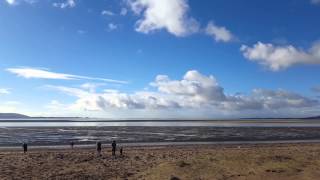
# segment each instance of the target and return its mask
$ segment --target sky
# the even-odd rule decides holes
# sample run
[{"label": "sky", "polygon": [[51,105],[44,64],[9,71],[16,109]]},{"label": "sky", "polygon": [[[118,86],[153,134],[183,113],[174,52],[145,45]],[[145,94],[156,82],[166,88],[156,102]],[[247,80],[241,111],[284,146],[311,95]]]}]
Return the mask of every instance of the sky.
[{"label": "sky", "polygon": [[237,0],[137,0],[0,0],[0,112],[21,113],[32,116],[68,116],[114,118],[158,118],[205,119],[261,117],[302,117],[320,115],[320,0]]}]

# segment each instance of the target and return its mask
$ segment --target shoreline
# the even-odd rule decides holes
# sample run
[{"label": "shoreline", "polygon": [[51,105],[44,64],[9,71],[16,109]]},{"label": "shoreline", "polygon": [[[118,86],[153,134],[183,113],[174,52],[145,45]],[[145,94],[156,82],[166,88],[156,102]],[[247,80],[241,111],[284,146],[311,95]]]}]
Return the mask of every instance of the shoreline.
[{"label": "shoreline", "polygon": [[[117,143],[118,148],[119,147],[129,148],[142,147],[150,148],[155,147],[163,147],[167,146],[174,147],[199,146],[207,145],[208,146],[213,145],[211,146],[218,145],[241,145],[280,145],[285,144],[289,145],[300,144],[320,144],[320,138],[315,140],[275,140],[267,141],[269,140],[261,141],[220,141],[210,142],[206,141],[200,142],[195,141],[189,142],[148,142],[126,143]],[[70,145],[36,145],[28,144],[28,151],[45,150],[71,150]],[[23,148],[20,146],[0,146],[0,152],[11,151],[19,151]],[[96,144],[75,144],[73,149],[94,149],[96,146]],[[110,148],[110,143],[103,143],[104,149]]]}]

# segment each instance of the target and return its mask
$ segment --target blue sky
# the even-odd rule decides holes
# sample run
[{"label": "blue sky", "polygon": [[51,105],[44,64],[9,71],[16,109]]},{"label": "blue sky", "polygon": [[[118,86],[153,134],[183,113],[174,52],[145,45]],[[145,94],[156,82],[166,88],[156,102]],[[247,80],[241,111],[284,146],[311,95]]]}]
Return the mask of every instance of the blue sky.
[{"label": "blue sky", "polygon": [[179,0],[98,0],[94,1],[82,0],[0,0],[0,112],[16,112],[36,116],[83,116],[113,118],[224,118],[247,117],[277,117],[310,116],[319,114],[320,78],[320,24],[318,20],[320,16],[320,0],[249,1],[217,0],[213,1]]}]

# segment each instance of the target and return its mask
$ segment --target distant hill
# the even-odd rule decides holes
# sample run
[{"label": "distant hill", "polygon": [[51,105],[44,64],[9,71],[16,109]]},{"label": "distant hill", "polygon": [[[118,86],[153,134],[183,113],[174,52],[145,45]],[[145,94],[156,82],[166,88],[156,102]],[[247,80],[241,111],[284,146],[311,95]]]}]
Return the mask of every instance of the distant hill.
[{"label": "distant hill", "polygon": [[14,113],[0,113],[0,119],[12,119],[25,118],[29,118],[31,117],[22,114]]}]

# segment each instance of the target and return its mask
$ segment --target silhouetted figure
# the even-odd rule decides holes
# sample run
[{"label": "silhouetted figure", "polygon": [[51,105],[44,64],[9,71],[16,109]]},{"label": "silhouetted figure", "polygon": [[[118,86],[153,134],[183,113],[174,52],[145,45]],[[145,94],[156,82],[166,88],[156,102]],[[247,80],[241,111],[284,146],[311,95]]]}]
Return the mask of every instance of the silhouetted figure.
[{"label": "silhouetted figure", "polygon": [[72,140],[70,144],[71,148],[72,150],[74,147],[74,142]]},{"label": "silhouetted figure", "polygon": [[122,157],[123,153],[123,147],[120,147],[120,154]]},{"label": "silhouetted figure", "polygon": [[115,155],[116,149],[116,141],[113,141],[112,144],[112,155],[115,156],[116,154]]},{"label": "silhouetted figure", "polygon": [[25,154],[28,150],[28,145],[25,143],[23,143],[23,150]]},{"label": "silhouetted figure", "polygon": [[97,152],[100,157],[101,154],[102,146],[101,142],[97,142]]}]

